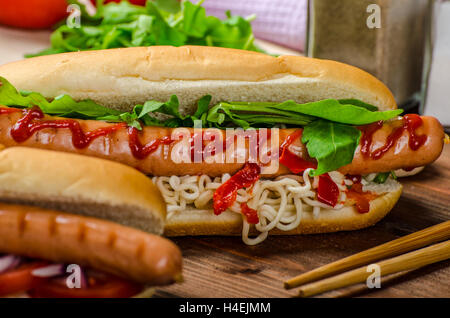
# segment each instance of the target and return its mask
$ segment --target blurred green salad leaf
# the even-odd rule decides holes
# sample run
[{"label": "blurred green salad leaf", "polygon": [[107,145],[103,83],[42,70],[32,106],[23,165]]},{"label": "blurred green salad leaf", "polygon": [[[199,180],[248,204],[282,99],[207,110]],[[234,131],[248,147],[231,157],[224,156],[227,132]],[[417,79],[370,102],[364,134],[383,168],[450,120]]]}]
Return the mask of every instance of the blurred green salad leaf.
[{"label": "blurred green salad leaf", "polygon": [[195,4],[189,1],[165,0],[158,0],[154,1],[148,0],[145,7],[131,4],[126,0],[119,3],[112,2],[104,5],[102,0],[96,0],[97,11],[95,15],[90,16],[83,5],[74,0],[68,2],[80,5],[81,9],[81,26],[77,28],[71,28],[65,24],[58,27],[51,35],[51,47],[40,52],[26,55],[28,57],[84,50],[94,50],[125,47],[164,45],[180,46],[185,45],[196,45],[226,47],[256,51],[262,51],[254,45],[254,38],[250,22],[254,17],[245,18],[238,16],[233,16],[227,11],[227,18],[223,20],[213,16],[207,16],[205,9],[201,5],[203,0]]}]

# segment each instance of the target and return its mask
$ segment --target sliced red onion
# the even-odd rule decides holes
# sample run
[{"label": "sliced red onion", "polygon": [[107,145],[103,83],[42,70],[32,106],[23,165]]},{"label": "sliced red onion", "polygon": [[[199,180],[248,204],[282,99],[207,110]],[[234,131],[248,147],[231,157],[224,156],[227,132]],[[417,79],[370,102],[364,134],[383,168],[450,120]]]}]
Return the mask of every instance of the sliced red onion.
[{"label": "sliced red onion", "polygon": [[21,263],[22,259],[21,257],[13,255],[8,254],[0,257],[0,273],[2,273],[6,272],[15,268]]},{"label": "sliced red onion", "polygon": [[47,266],[39,268],[38,268],[32,271],[32,275],[38,277],[47,278],[59,276],[64,275],[66,270],[66,266],[63,264],[54,264]]}]

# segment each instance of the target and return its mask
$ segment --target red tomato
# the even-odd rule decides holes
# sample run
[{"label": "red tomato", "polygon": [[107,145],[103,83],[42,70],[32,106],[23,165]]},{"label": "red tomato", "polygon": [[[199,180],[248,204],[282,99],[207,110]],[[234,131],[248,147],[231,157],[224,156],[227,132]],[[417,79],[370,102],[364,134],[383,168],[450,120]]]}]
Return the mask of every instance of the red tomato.
[{"label": "red tomato", "polygon": [[34,262],[32,263],[25,264],[15,269],[2,274],[0,274],[0,296],[4,296],[21,292],[24,292],[30,289],[32,286],[34,278],[32,275],[32,271],[37,268],[42,267],[48,264],[41,262]]},{"label": "red tomato", "polygon": [[93,279],[89,279],[90,282],[88,288],[68,288],[65,283],[65,279],[37,279],[34,281],[32,289],[27,293],[34,298],[129,298],[139,293],[143,287],[109,275],[101,280]]},{"label": "red tomato", "polygon": [[66,0],[0,0],[0,24],[4,24],[9,26],[34,29],[49,28],[64,18],[67,14],[67,4]]}]

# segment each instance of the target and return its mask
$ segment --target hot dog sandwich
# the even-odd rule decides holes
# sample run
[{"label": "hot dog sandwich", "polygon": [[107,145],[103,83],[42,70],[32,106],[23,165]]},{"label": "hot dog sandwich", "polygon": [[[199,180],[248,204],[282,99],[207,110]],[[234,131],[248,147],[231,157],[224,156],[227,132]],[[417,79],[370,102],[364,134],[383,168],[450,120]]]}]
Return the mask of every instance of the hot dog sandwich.
[{"label": "hot dog sandwich", "polygon": [[[110,297],[114,298],[135,296],[146,290],[144,286],[166,285],[181,279],[181,252],[172,242],[157,235],[163,231],[166,210],[164,202],[157,189],[147,177],[134,169],[111,161],[55,151],[16,147],[0,150],[0,254],[0,288],[0,296],[21,295],[25,292],[34,297]],[[68,272],[79,276],[71,278]],[[71,281],[72,286],[67,285],[67,280]]]},{"label": "hot dog sandwich", "polygon": [[242,235],[246,244],[256,244],[264,240],[269,233],[280,234],[318,233],[358,229],[374,224],[388,213],[399,199],[402,188],[392,172],[397,169],[410,169],[431,163],[438,158],[443,148],[444,133],[438,119],[412,114],[401,116],[390,90],[374,77],[357,68],[337,62],[290,56],[274,57],[259,53],[220,48],[187,46],[178,48],[170,47],[132,48],[62,54],[34,58],[1,66],[0,109],[0,142],[7,147],[20,146],[70,152],[112,160],[134,167],[149,175],[164,197],[168,210],[165,235]]}]

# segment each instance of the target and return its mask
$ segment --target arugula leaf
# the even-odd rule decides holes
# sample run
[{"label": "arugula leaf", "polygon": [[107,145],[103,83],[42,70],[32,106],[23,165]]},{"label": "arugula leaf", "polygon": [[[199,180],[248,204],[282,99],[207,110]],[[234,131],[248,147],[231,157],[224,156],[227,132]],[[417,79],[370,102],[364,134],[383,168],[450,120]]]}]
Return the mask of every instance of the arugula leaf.
[{"label": "arugula leaf", "polygon": [[137,128],[138,130],[142,130],[142,127],[140,123],[137,119],[137,117],[135,113],[122,113],[124,114],[120,114],[119,117],[122,121],[126,122],[128,126]]},{"label": "arugula leaf", "polygon": [[[336,122],[354,125],[363,125],[382,120],[387,120],[397,116],[404,111],[400,109],[385,111],[371,111],[362,106],[362,102],[358,101],[357,105],[344,103],[338,101],[333,99],[326,99],[320,101],[302,104],[298,104],[290,100],[275,106],[276,108],[308,115]],[[350,102],[352,100],[346,100],[346,102]]]},{"label": "arugula leaf", "polygon": [[257,102],[253,103],[249,102],[234,102],[230,103],[222,102],[215,106],[208,112],[207,119],[208,122],[214,124],[217,128],[226,127],[230,124],[237,125],[245,129],[257,126],[272,126],[276,124],[283,124],[306,125],[315,119],[313,117],[284,111],[276,107],[272,107],[273,103],[261,103]]},{"label": "arugula leaf", "polygon": [[[164,105],[164,103],[155,101],[146,101],[148,102],[144,103],[143,107],[138,116],[138,118],[141,118],[147,114],[151,112],[157,111],[159,109]],[[136,111],[136,106],[135,109]]]},{"label": "arugula leaf", "polygon": [[306,125],[319,118],[345,124],[362,125],[372,123],[381,120],[386,120],[397,116],[403,111],[399,109],[381,112],[368,110],[375,107],[357,100],[341,100],[327,99],[319,101],[302,104],[298,104],[291,100],[281,103],[259,102],[223,102],[213,107],[208,113],[207,121],[218,127],[225,127],[230,124],[237,125],[245,129],[252,127],[270,127],[276,124],[283,124],[301,126]]},{"label": "arugula leaf", "polygon": [[[179,112],[179,102],[176,95],[172,95],[169,101],[165,103],[156,101],[148,101],[142,105],[136,105],[130,113],[125,113],[115,116],[108,116],[101,118],[96,118],[100,120],[115,121],[125,121],[129,125],[135,127],[140,130],[142,129],[141,122],[146,126],[163,126],[176,128],[177,127],[194,127],[194,120],[200,120],[201,118],[208,110],[211,99],[211,95],[206,95],[199,100],[197,110],[195,114],[191,116],[191,115],[182,116]],[[158,119],[150,115],[152,113],[159,113],[170,117],[170,118],[163,120]]]},{"label": "arugula leaf", "polygon": [[7,106],[30,107],[37,105],[41,108],[44,113],[68,117],[91,118],[101,117],[111,115],[119,115],[120,112],[100,105],[90,100],[86,100],[77,102],[67,95],[62,95],[49,102],[43,95],[33,92],[28,92],[22,93],[18,92],[14,86],[4,78],[0,76],[0,104]]},{"label": "arugula leaf", "polygon": [[381,173],[377,174],[375,178],[374,177],[373,182],[380,184],[381,184],[385,183],[388,178],[391,174],[391,172],[384,172],[386,173]]},{"label": "arugula leaf", "polygon": [[198,102],[198,106],[196,111],[194,114],[194,116],[198,118],[208,111],[210,102],[211,102],[212,96],[210,95],[204,95]]},{"label": "arugula leaf", "polygon": [[195,4],[189,1],[167,0],[146,1],[146,7],[130,4],[127,0],[119,3],[112,2],[104,5],[102,0],[96,0],[97,12],[93,17],[88,14],[84,5],[75,0],[69,0],[69,3],[75,3],[81,6],[81,28],[70,28],[66,25],[59,26],[51,35],[51,47],[40,52],[26,55],[28,57],[84,50],[93,50],[126,47],[165,45],[181,46],[186,45],[201,45],[227,47],[264,52],[253,44],[254,38],[250,22],[252,18],[245,19],[239,16],[228,15],[225,21],[213,16],[207,16],[205,10],[201,5],[203,0]]},{"label": "arugula leaf", "polygon": [[360,139],[361,133],[359,130],[351,126],[345,125],[324,120],[317,120],[305,127],[302,136],[302,142],[306,145],[309,155],[318,161],[318,165],[317,169],[311,171],[311,176],[317,176],[327,172],[336,170],[341,167],[352,162],[355,151]]},{"label": "arugula leaf", "polygon": [[356,106],[362,107],[370,111],[378,111],[378,107],[375,106],[356,99],[341,99],[337,101],[341,104],[350,104]]},{"label": "arugula leaf", "polygon": [[181,120],[185,118],[181,116],[178,109],[179,107],[179,101],[176,95],[172,95],[170,99],[167,103],[163,103],[155,112],[159,112],[165,114],[170,115]]}]

